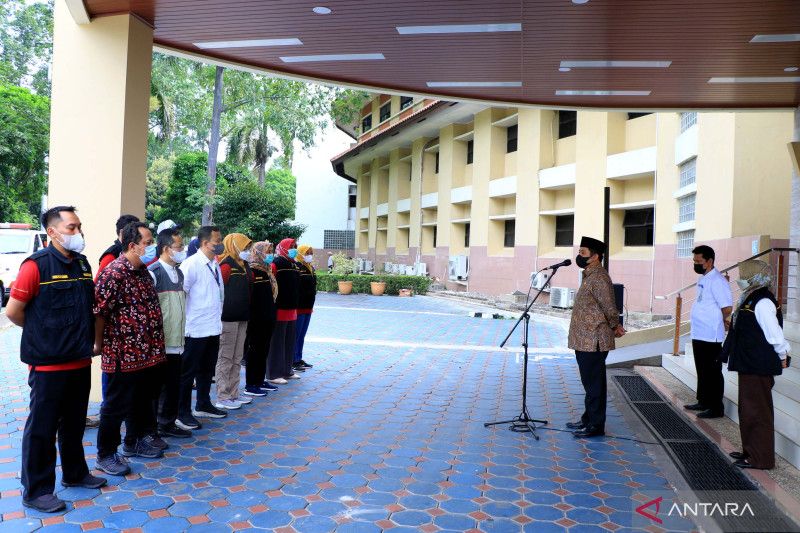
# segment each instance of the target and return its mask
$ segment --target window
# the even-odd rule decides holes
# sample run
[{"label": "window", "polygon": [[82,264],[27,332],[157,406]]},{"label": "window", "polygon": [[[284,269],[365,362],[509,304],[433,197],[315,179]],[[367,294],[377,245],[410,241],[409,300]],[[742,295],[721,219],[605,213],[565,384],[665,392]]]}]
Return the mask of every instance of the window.
[{"label": "window", "polygon": [[467,142],[467,153],[466,164],[472,164],[473,162],[473,158],[474,142],[475,141],[471,140]]},{"label": "window", "polygon": [[697,118],[697,112],[687,112],[681,113],[680,120],[680,128],[681,134],[687,130],[692,126],[696,124]]},{"label": "window", "polygon": [[558,134],[559,139],[576,135],[577,117],[577,111],[558,111],[558,121],[559,125]]},{"label": "window", "polygon": [[676,236],[677,252],[677,257],[691,257],[694,246],[694,238],[695,230],[690,230],[688,231],[678,232]]},{"label": "window", "polygon": [[624,246],[652,246],[654,241],[654,208],[647,208],[649,209],[626,210],[623,223],[624,233]]},{"label": "window", "polygon": [[435,224],[433,227],[433,248],[435,249],[437,245],[437,230],[438,228]]},{"label": "window", "polygon": [[379,114],[379,122],[383,122],[389,119],[391,115],[391,102],[387,102],[387,103],[380,107]]},{"label": "window", "polygon": [[400,96],[400,109],[401,111],[409,107],[413,104],[413,97],[404,96]]},{"label": "window", "polygon": [[653,113],[627,113],[627,118],[628,120],[632,120],[638,118],[652,114]]},{"label": "window", "polygon": [[355,230],[324,230],[323,243],[323,248],[330,249],[351,250],[355,248]]},{"label": "window", "polygon": [[686,222],[695,221],[695,209],[696,193],[685,196],[679,199],[679,223]]},{"label": "window", "polygon": [[695,157],[688,160],[680,165],[680,178],[679,187],[682,188],[696,182],[696,157]]},{"label": "window", "polygon": [[372,129],[372,116],[371,114],[362,118],[361,126],[361,130],[362,134]]},{"label": "window", "polygon": [[357,197],[354,195],[349,195],[349,206],[350,208],[354,208],[357,207]]},{"label": "window", "polygon": [[470,223],[466,223],[465,225],[464,232],[464,246],[465,248],[469,248],[470,235]]},{"label": "window", "polygon": [[436,152],[435,155],[435,174],[438,174],[439,172],[440,155],[439,152]]},{"label": "window", "polygon": [[514,247],[515,241],[515,220],[506,220],[504,230],[504,247],[509,248]]},{"label": "window", "polygon": [[561,215],[556,217],[555,246],[572,246],[574,239],[573,235],[574,231],[574,215]]},{"label": "window", "polygon": [[507,153],[517,152],[518,130],[518,125],[514,125],[507,128]]}]

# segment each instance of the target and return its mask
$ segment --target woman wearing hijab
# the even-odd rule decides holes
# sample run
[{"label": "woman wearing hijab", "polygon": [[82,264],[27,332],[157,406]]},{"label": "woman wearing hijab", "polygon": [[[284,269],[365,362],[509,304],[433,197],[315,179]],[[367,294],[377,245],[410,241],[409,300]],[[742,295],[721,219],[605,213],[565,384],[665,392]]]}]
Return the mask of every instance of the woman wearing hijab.
[{"label": "woman wearing hijab", "polygon": [[772,396],[775,375],[781,375],[782,369],[788,367],[788,354],[790,346],[785,339],[782,328],[782,315],[779,305],[770,289],[773,279],[771,267],[765,261],[749,260],[739,266],[740,279],[736,281],[742,291],[723,350],[723,358],[727,357],[729,370],[739,373],[738,407],[740,431],[743,451],[729,454],[736,460],[734,464],[742,468],[772,469],[775,465],[774,442],[774,416]]},{"label": "woman wearing hijab", "polygon": [[253,277],[250,318],[248,323],[246,353],[247,364],[246,369],[246,385],[244,394],[250,396],[265,396],[269,390],[277,390],[274,386],[265,382],[267,361],[270,343],[276,320],[276,310],[275,299],[277,295],[277,282],[272,271],[273,255],[273,245],[268,241],[253,243],[249,264],[252,270]]},{"label": "woman wearing hijab", "polygon": [[282,240],[277,247],[273,265],[278,288],[276,303],[276,323],[270,344],[270,349],[268,359],[268,382],[272,384],[286,384],[288,379],[297,379],[301,378],[292,369],[296,337],[296,331],[297,313],[299,301],[299,284],[300,268],[295,260],[297,253],[296,243],[294,239],[288,238]]},{"label": "woman wearing hijab", "polygon": [[314,366],[304,361],[303,356],[304,339],[308,330],[317,292],[317,281],[313,261],[313,248],[309,245],[299,245],[297,259],[300,266],[299,287],[299,304],[297,321],[295,351],[293,363],[294,371],[304,371]]},{"label": "woman wearing hijab", "polygon": [[219,257],[220,271],[223,279],[225,294],[222,313],[222,329],[219,352],[215,376],[217,387],[217,399],[216,408],[230,410],[239,409],[242,404],[251,403],[251,399],[239,395],[240,372],[251,306],[250,299],[252,272],[246,261],[250,260],[252,241],[242,233],[230,233],[223,239],[224,253]]}]

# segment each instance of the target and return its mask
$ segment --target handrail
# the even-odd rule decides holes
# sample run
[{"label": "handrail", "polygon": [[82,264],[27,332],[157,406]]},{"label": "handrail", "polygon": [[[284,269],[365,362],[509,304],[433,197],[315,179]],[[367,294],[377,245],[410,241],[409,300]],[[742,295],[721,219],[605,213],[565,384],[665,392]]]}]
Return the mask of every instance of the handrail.
[{"label": "handrail", "polygon": [[[793,252],[800,253],[800,248],[782,248],[779,247],[775,248],[771,248],[750,257],[734,264],[720,271],[721,274],[724,274],[731,270],[732,270],[748,260],[753,260],[773,252]],[[660,300],[666,300],[673,296],[679,295],[685,291],[696,286],[698,282],[696,282],[662,296],[656,296],[653,298]]]}]

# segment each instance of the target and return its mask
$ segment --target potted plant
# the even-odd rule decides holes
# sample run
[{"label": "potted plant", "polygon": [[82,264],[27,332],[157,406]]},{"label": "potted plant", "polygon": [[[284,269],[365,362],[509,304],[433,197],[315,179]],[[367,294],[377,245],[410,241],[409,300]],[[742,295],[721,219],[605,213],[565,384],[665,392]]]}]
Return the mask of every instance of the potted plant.
[{"label": "potted plant", "polygon": [[403,297],[411,297],[412,295],[412,289],[404,288],[398,290],[398,296]]},{"label": "potted plant", "polygon": [[[333,255],[333,264],[332,273],[333,275],[342,277],[352,274],[355,270],[355,261],[340,252]],[[352,291],[353,282],[350,280],[338,280],[338,293],[345,295],[350,294]]]},{"label": "potted plant", "polygon": [[375,280],[370,282],[371,294],[375,296],[381,296],[385,293],[386,285],[386,281],[381,277],[375,277]]}]

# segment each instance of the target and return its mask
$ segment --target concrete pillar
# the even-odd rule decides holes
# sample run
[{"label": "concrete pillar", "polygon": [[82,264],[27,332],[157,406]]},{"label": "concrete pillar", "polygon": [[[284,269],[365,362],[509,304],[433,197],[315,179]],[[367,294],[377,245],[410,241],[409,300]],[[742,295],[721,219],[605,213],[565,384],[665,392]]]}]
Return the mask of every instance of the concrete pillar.
[{"label": "concrete pillar", "polygon": [[[787,302],[785,313],[784,329],[787,339],[792,343],[792,353],[797,354],[800,350],[800,293],[798,293],[798,277],[800,273],[800,265],[798,265],[798,253],[789,253],[789,273]],[[800,248],[800,161],[796,152],[792,149],[793,162],[791,192],[790,223],[790,246],[794,248]],[[796,108],[794,114],[793,145],[800,142],[800,108]]]},{"label": "concrete pillar", "polygon": [[[145,208],[145,179],[153,29],[132,15],[120,15],[100,18],[88,24],[77,25],[70,14],[66,2],[55,2],[48,205],[72,204],[77,207],[87,242],[85,253],[93,267],[97,268],[100,253],[115,239],[115,221],[122,212],[143,217]],[[94,364],[93,384],[98,383],[99,365]],[[92,400],[99,400],[99,387],[93,385]]]}]

